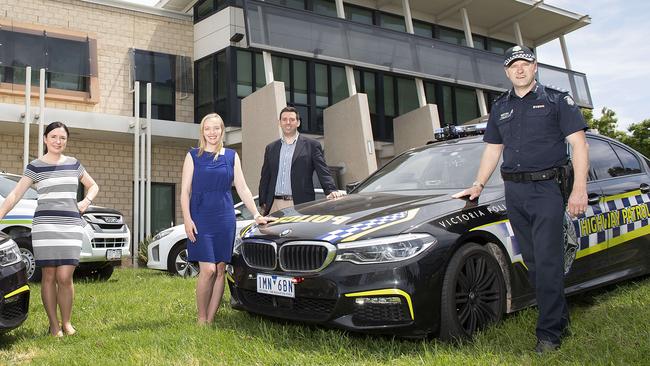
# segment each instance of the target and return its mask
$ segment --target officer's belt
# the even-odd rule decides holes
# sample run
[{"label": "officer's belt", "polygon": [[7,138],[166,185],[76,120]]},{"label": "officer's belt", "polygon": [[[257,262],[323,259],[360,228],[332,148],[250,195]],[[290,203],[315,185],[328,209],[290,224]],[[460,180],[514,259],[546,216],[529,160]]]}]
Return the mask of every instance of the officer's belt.
[{"label": "officer's belt", "polygon": [[534,172],[523,172],[513,173],[501,172],[501,175],[504,181],[510,181],[514,182],[521,183],[536,181],[541,181],[555,179],[558,174],[557,170],[558,169],[555,168],[546,170]]}]

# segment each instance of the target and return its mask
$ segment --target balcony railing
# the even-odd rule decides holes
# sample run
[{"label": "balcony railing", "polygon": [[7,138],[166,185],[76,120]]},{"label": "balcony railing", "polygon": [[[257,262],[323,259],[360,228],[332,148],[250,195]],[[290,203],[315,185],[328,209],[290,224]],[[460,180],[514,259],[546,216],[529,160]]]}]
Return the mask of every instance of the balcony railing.
[{"label": "balcony railing", "polygon": [[[383,70],[411,76],[448,82],[489,90],[502,91],[511,86],[503,71],[503,57],[495,53],[447,43],[442,41],[381,28],[285,7],[254,0],[246,0],[244,6],[249,45],[255,48],[305,56],[357,66]],[[585,74],[546,65],[538,64],[540,83],[568,90],[580,106],[593,107]]]}]

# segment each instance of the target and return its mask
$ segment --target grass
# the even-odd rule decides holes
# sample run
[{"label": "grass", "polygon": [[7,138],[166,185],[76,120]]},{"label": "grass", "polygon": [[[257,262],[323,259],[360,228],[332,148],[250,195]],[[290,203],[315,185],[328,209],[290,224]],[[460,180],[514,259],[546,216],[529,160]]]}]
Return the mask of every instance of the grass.
[{"label": "grass", "polygon": [[195,321],[194,288],[197,280],[172,277],[160,272],[143,269],[118,269],[108,282],[78,281],[75,285],[77,291],[73,319],[78,332],[75,336],[57,339],[46,336],[47,323],[40,299],[40,286],[33,284],[29,319],[19,328],[0,336],[0,364],[95,365],[135,364],[140,365],[364,365],[388,364],[393,365],[574,365],[647,364],[650,347],[650,277],[571,298],[571,308],[573,336],[567,339],[559,352],[542,356],[533,353],[536,310],[528,309],[507,317],[504,322],[478,335],[474,341],[458,345],[446,344],[433,339],[415,340],[361,335],[325,328],[270,320],[231,309],[226,298],[214,324],[208,327],[196,327]]}]

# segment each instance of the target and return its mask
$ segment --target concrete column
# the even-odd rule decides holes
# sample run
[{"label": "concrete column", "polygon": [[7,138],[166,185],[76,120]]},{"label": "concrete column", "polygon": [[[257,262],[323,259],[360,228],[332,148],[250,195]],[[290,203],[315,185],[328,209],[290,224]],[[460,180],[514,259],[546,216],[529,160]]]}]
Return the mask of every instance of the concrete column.
[{"label": "concrete column", "polygon": [[274,80],[274,79],[272,63],[272,58],[270,53],[266,51],[263,51],[262,54],[263,58],[264,70],[267,85],[275,81]]},{"label": "concrete column", "polygon": [[349,93],[349,97],[350,96],[357,94],[356,86],[355,82],[354,71],[352,66],[347,65],[343,68],[345,68],[346,78]]},{"label": "concrete column", "polygon": [[346,17],[343,3],[343,0],[335,0],[336,7],[337,11],[337,16],[338,18],[342,18],[344,19]]},{"label": "concrete column", "polygon": [[242,168],[246,182],[252,193],[256,195],[259,189],[260,174],[263,162],[264,150],[267,144],[279,138],[280,134],[278,122],[280,112],[286,105],[286,98],[284,82],[275,81],[270,83],[246,97],[241,101],[242,121],[242,154],[241,158]]},{"label": "concrete column", "polygon": [[436,105],[430,104],[409,112],[394,119],[393,127],[394,131],[394,154],[397,155],[413,147],[421,146],[434,139],[434,132],[436,128],[440,128],[440,124],[438,112]]},{"label": "concrete column", "polygon": [[402,4],[405,21],[406,29],[407,33],[414,34],[414,30],[412,18],[410,8],[409,0],[402,0]]},{"label": "concrete column", "polygon": [[513,26],[515,38],[518,45],[523,46],[524,46],[524,43],[520,27],[519,22],[514,22]]},{"label": "concrete column", "polygon": [[327,164],[331,166],[343,166],[341,173],[341,182],[343,186],[348,183],[361,180],[365,178],[377,169],[371,123],[367,95],[360,92],[329,107],[324,110],[324,148]]},{"label": "concrete column", "polygon": [[569,56],[565,38],[563,34],[562,36],[558,37],[560,42],[563,58],[564,58],[565,66],[567,70],[572,70],[572,68]]},{"label": "concrete column", "polygon": [[[466,44],[470,47],[474,48],[473,38],[470,24],[468,14],[466,8],[462,7],[460,10],[466,40]],[[476,89],[477,101],[478,101],[479,109],[481,115],[486,115],[488,114],[483,91],[480,89]]]},{"label": "concrete column", "polygon": [[421,107],[425,107],[423,106],[427,105],[426,95],[424,87],[423,80],[419,78],[415,78],[416,90],[418,98],[419,106]]}]

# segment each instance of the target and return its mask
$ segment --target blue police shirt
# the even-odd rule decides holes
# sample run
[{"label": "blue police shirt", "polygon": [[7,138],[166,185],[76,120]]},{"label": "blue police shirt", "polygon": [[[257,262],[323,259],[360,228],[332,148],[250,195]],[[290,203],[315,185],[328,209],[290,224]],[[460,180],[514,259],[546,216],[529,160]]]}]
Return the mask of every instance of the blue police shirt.
[{"label": "blue police shirt", "polygon": [[533,172],[557,167],[565,163],[567,156],[567,150],[565,138],[575,132],[588,129],[579,108],[568,93],[559,91],[536,83],[532,90],[521,98],[516,95],[513,89],[506,92],[493,103],[484,138],[484,142],[504,145],[502,171],[507,173],[520,172]]}]

